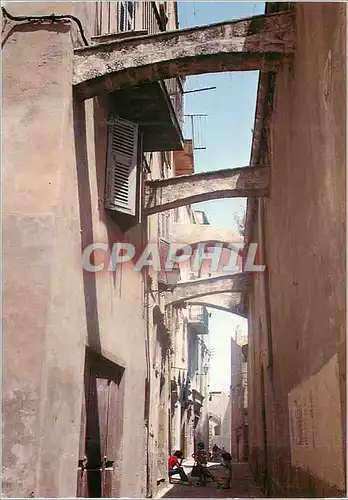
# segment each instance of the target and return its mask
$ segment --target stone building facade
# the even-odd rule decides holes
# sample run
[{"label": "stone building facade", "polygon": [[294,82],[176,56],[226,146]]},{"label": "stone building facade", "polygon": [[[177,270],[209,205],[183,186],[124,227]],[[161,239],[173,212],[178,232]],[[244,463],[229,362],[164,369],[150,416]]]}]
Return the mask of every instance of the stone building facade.
[{"label": "stone building facade", "polygon": [[[172,295],[226,310],[249,317],[249,325],[249,433],[249,462],[267,492],[286,496],[303,495],[343,496],[346,487],[345,284],[344,262],[346,93],[346,4],[266,3],[267,15],[167,33],[177,26],[176,2],[4,2],[3,22],[3,321],[5,332],[3,347],[3,493],[12,497],[154,496],[165,475],[171,431],[172,372],[170,320],[174,308],[167,307],[169,277],[146,267],[134,273],[135,256],[115,266],[114,242],[133,245],[139,251],[149,242],[166,246],[171,215],[163,211],[163,198],[167,209],[225,196],[248,197],[245,243],[259,242],[259,261],[267,264],[267,271],[251,276],[244,272],[176,288]],[[182,136],[182,81],[176,76],[220,71],[261,70],[250,167],[210,172],[189,180],[173,179],[174,150],[182,150],[189,158],[192,152]],[[201,402],[196,393],[189,407]],[[215,236],[203,241],[227,241]],[[144,38],[144,33],[162,33]]]},{"label": "stone building facade", "polygon": [[209,450],[211,451],[214,445],[217,445],[221,450],[223,449],[228,452],[231,452],[231,415],[232,405],[230,391],[215,391],[209,393],[208,407],[209,423]]},{"label": "stone building facade", "polygon": [[[173,391],[172,406],[172,452],[179,449],[183,451],[185,457],[191,457],[195,450],[195,446],[198,441],[203,441],[208,447],[208,414],[207,410],[208,398],[210,353],[209,348],[209,314],[207,308],[203,305],[179,305],[171,308],[171,327],[173,340],[171,364],[171,375]],[[185,238],[190,232],[190,228],[209,223],[204,212],[197,212],[188,205],[171,210],[172,232],[172,241],[179,244],[185,244]],[[174,170],[176,175],[192,174],[194,170],[194,162],[192,140],[185,140],[185,146],[184,151],[175,151],[174,156]],[[180,274],[179,281],[187,281],[201,277],[201,269],[195,270],[193,264],[195,252],[193,250],[193,257],[189,260],[180,264]],[[175,241],[175,237],[182,233],[181,241]],[[184,227],[184,232],[180,232]]]},{"label": "stone building facade", "polygon": [[[346,299],[345,272],[346,168],[346,69],[346,3],[295,3],[291,6],[295,16],[295,47],[293,59],[276,74],[264,72],[260,74],[251,163],[269,165],[272,173],[271,191],[268,200],[248,200],[246,240],[260,244],[258,262],[267,265],[266,273],[255,274],[253,290],[249,295],[249,370],[248,377],[249,399],[249,460],[255,474],[271,496],[343,496],[346,489]],[[280,4],[267,4],[268,13],[284,7]]]},{"label": "stone building facade", "polygon": [[242,332],[241,327],[237,327],[235,333],[234,338],[231,338],[231,385],[230,389],[231,405],[231,418],[230,422],[231,436],[231,454],[234,460],[239,462],[248,460],[248,387],[247,372],[248,350],[248,335]]},{"label": "stone building facade", "polygon": [[[133,271],[132,261],[109,268],[111,246],[119,241],[133,244],[138,251],[149,241],[157,243],[165,223],[156,215],[141,219],[139,208],[141,178],[172,176],[172,150],[182,147],[181,121],[182,89],[179,79],[131,87],[82,102],[72,92],[72,50],[84,46],[84,38],[90,46],[133,30],[146,30],[150,33],[177,27],[176,3],[144,2],[57,2],[23,3],[3,2],[13,19],[3,16],[3,188],[4,340],[3,411],[4,434],[2,458],[3,464],[3,494],[16,497],[133,496],[140,497],[157,493],[157,479],[166,476],[170,396],[168,333],[164,325],[164,306],[158,292],[158,274],[152,270]],[[100,272],[83,271],[80,254],[95,241],[103,246],[86,256],[88,264],[104,267]],[[39,17],[53,13],[63,19],[46,20]],[[119,166],[120,177],[114,177],[113,162]],[[131,179],[121,177],[127,166]],[[37,16],[34,20],[15,16]]]}]

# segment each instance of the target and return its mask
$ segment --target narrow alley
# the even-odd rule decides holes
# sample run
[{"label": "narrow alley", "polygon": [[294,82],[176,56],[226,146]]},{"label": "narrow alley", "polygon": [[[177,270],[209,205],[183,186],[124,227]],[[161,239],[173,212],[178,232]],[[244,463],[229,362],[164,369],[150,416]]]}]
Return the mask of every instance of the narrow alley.
[{"label": "narrow alley", "polygon": [[[7,498],[331,498],[346,498],[346,308],[346,204],[347,2],[286,2],[135,0],[1,1],[2,38],[2,361],[2,495]],[[199,487],[191,471],[204,483],[207,466],[217,481]]]},{"label": "narrow alley", "polygon": [[196,486],[197,479],[189,477],[193,464],[187,464],[186,466],[184,462],[184,468],[189,478],[189,484],[172,484],[156,498],[262,498],[263,496],[260,488],[255,483],[252,477],[247,463],[233,463],[232,468],[232,484],[230,488],[226,489],[222,487],[224,479],[223,471],[221,465],[209,464],[209,470],[217,481],[215,482],[209,481],[205,487]]}]

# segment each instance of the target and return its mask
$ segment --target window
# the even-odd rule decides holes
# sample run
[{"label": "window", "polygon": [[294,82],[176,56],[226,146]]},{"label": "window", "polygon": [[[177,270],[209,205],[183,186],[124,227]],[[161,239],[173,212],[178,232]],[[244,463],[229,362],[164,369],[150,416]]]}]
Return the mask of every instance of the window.
[{"label": "window", "polygon": [[169,244],[161,239],[159,239],[159,247],[160,269],[161,269],[158,273],[158,281],[161,283],[168,284],[167,281],[167,275],[165,271],[165,269],[169,248]]},{"label": "window", "polygon": [[182,326],[182,359],[185,360],[186,358],[187,347],[186,342],[187,342],[186,331],[186,327],[184,323]]},{"label": "window", "polygon": [[117,117],[110,120],[109,130],[108,147],[107,170],[106,186],[105,207],[110,210],[115,211],[134,216],[136,215],[137,188],[138,180],[138,125]]},{"label": "window", "polygon": [[133,1],[122,1],[118,3],[118,31],[122,32],[126,31],[130,31],[135,29],[135,13],[136,3]]},{"label": "window", "polygon": [[190,379],[193,379],[198,371],[199,356],[198,353],[198,339],[196,334],[191,330],[189,330],[187,338],[188,354],[188,375]]},{"label": "window", "polygon": [[216,436],[220,436],[221,434],[221,428],[218,424],[216,427],[215,425],[214,431],[214,435]]},{"label": "window", "polygon": [[169,175],[171,168],[171,153],[167,151],[162,151],[161,154],[161,176],[162,178],[166,178],[170,176]]},{"label": "window", "polygon": [[160,238],[166,242],[169,242],[170,240],[169,220],[170,216],[169,211],[160,213],[158,220],[158,234]]}]

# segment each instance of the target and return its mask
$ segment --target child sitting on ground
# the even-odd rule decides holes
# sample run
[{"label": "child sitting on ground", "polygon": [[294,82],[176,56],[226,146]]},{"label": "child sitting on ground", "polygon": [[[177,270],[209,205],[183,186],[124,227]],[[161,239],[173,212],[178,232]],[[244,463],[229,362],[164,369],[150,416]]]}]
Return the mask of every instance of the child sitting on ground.
[{"label": "child sitting on ground", "polygon": [[172,476],[176,475],[180,475],[180,478],[182,482],[187,483],[188,479],[186,474],[182,466],[183,457],[183,453],[179,450],[177,450],[173,455],[168,458],[168,473],[170,483],[171,481]]}]

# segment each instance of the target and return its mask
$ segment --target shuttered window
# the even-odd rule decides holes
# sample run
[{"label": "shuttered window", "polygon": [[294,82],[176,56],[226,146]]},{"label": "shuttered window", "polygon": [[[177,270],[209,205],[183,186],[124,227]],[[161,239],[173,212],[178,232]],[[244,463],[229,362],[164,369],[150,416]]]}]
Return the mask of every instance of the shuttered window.
[{"label": "shuttered window", "polygon": [[109,128],[108,151],[106,188],[106,208],[110,210],[122,212],[134,216],[136,215],[137,183],[137,161],[138,139],[138,126],[131,122],[118,118],[111,118]]},{"label": "shuttered window", "polygon": [[124,1],[118,2],[118,31],[122,32],[134,30],[135,24],[135,14],[136,2],[133,0],[131,1]]},{"label": "shuttered window", "polygon": [[168,242],[170,241],[170,213],[167,211],[161,213],[158,218],[158,236],[165,241]]},{"label": "shuttered window", "polygon": [[158,280],[159,282],[167,284],[167,276],[165,272],[165,267],[167,259],[169,248],[169,243],[160,239],[159,242],[159,254],[161,270],[158,274]]}]

